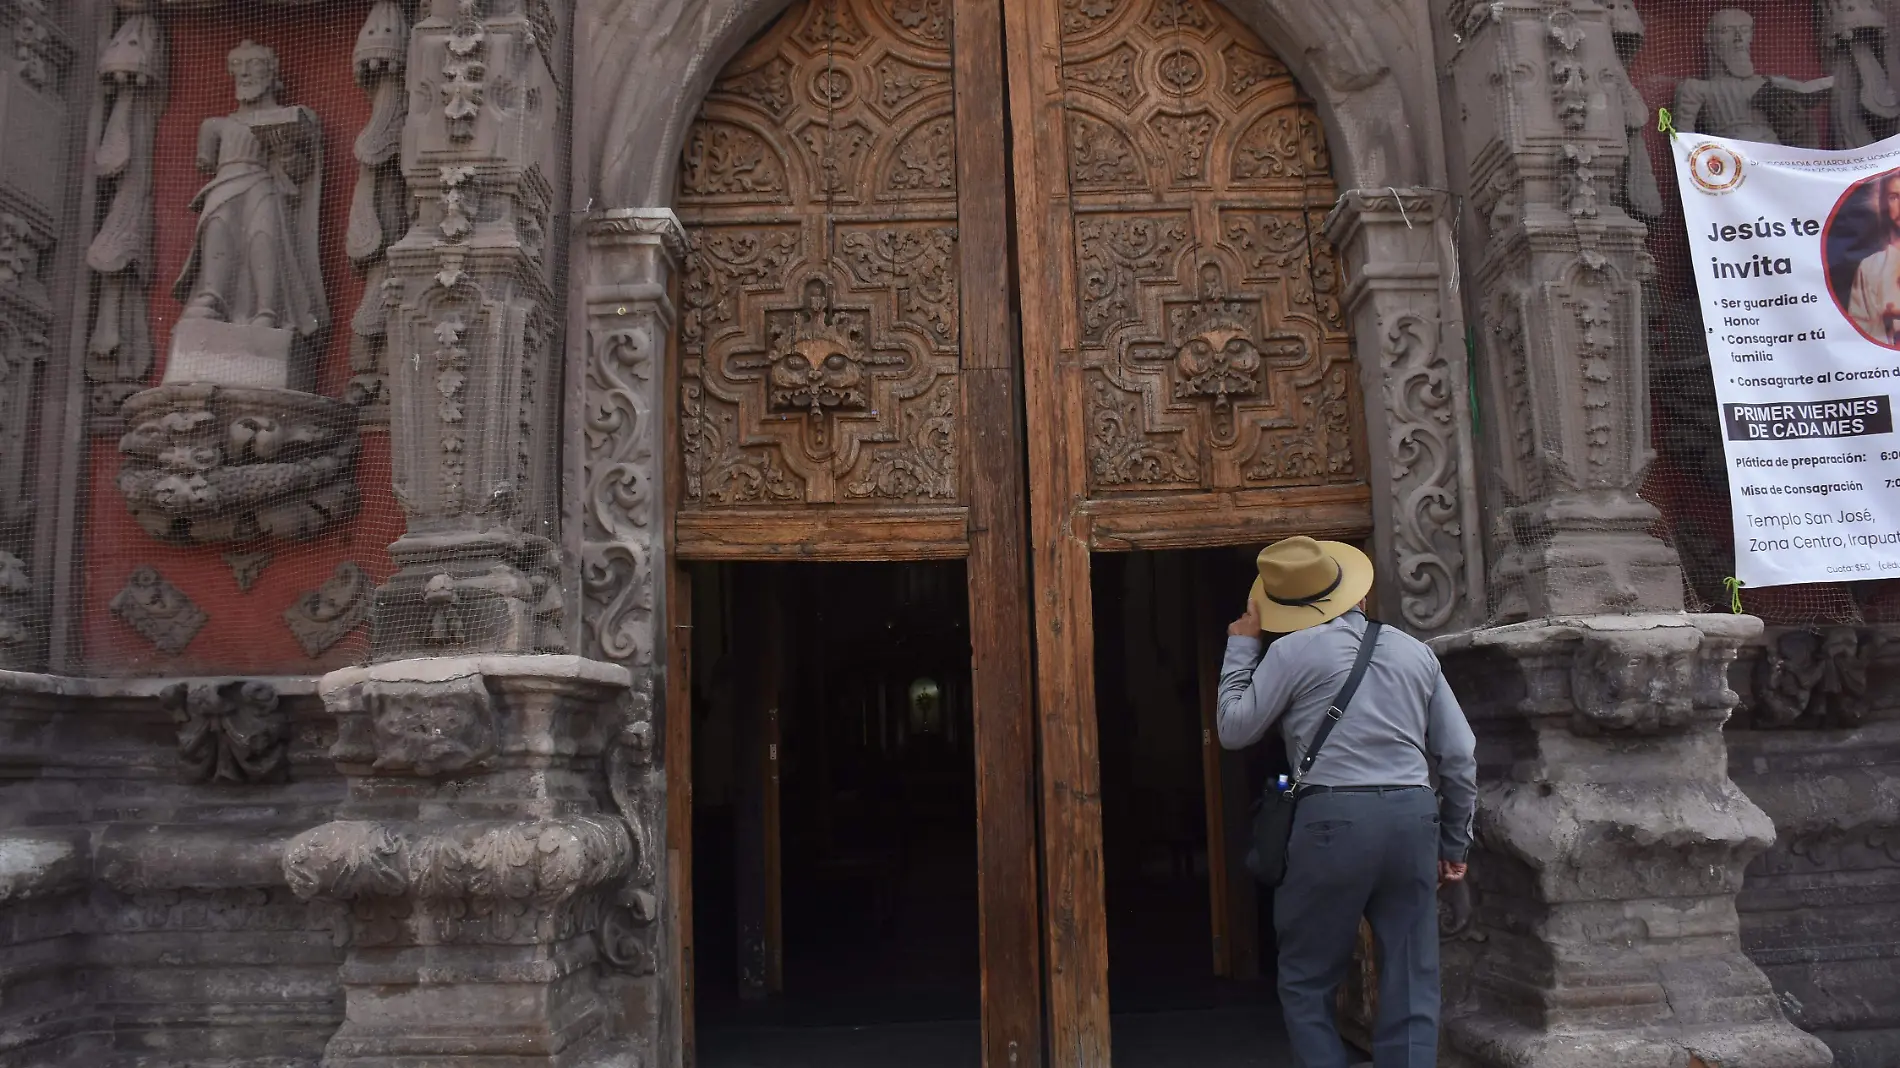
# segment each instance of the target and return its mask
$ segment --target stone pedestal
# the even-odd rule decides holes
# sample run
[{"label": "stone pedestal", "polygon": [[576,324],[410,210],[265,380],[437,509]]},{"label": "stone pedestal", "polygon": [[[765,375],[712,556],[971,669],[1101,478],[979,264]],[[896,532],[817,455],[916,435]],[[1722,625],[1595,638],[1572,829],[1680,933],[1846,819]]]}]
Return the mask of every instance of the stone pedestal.
[{"label": "stone pedestal", "polygon": [[173,331],[170,352],[161,384],[201,383],[279,390],[291,388],[291,353],[295,336],[292,330],[227,323],[215,320],[186,318],[179,321]]},{"label": "stone pedestal", "polygon": [[572,656],[495,656],[402,661],[331,673],[321,687],[340,730],[332,754],[351,789],[335,821],[300,835],[285,852],[284,872],[297,895],[336,900],[348,907],[350,945],[342,976],[347,991],[346,1020],[328,1045],[323,1064],[337,1068],[446,1068],[474,1063],[523,1068],[637,1064],[637,1043],[624,1034],[612,973],[623,958],[614,933],[645,901],[630,882],[649,862],[635,829],[602,803],[611,795],[610,753],[625,727],[629,678],[624,669]]},{"label": "stone pedestal", "polygon": [[129,396],[122,409],[128,430],[118,445],[126,459],[116,482],[135,520],[155,539],[186,544],[248,543],[267,537],[302,539],[315,537],[354,517],[361,499],[354,479],[358,440],[355,411],[338,400],[292,390],[209,383],[166,384]]},{"label": "stone pedestal", "polygon": [[1482,943],[1481,953],[1458,948],[1448,958],[1447,1039],[1440,1064],[1529,1068],[1823,1068],[1832,1062],[1826,1046],[1788,1023],[1764,974],[1743,952],[1735,901],[1745,866],[1775,840],[1771,821],[1728,777],[1721,728],[1737,700],[1725,677],[1738,647],[1761,628],[1753,617],[1668,614],[1547,619],[1437,639],[1435,646],[1481,740],[1481,797],[1472,867],[1476,908],[1467,936]]}]

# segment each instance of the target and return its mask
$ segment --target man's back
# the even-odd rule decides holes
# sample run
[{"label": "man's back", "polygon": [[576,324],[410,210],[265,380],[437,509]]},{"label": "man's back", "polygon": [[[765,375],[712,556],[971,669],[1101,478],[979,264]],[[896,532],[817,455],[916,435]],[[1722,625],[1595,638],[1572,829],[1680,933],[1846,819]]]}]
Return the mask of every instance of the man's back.
[{"label": "man's back", "polygon": [[[1429,785],[1434,764],[1441,777],[1447,815],[1464,825],[1475,804],[1475,739],[1441,672],[1435,654],[1415,638],[1389,627],[1383,628],[1360,688],[1321,752],[1305,783],[1326,786]],[[1218,724],[1222,745],[1236,749],[1252,744],[1277,722],[1287,743],[1290,761],[1296,766],[1348,674],[1368,621],[1356,609],[1323,624],[1280,637],[1254,665],[1259,647],[1235,638],[1223,668]]]}]

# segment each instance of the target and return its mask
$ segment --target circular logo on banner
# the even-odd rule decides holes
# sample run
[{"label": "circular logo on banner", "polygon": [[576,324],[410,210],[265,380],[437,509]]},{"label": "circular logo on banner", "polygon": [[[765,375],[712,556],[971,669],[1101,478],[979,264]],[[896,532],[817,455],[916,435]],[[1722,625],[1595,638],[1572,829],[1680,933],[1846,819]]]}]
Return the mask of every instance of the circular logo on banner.
[{"label": "circular logo on banner", "polygon": [[1689,159],[1689,174],[1694,185],[1704,194],[1719,195],[1731,192],[1740,186],[1744,177],[1744,166],[1742,158],[1732,150],[1714,143],[1705,143],[1692,150]]}]

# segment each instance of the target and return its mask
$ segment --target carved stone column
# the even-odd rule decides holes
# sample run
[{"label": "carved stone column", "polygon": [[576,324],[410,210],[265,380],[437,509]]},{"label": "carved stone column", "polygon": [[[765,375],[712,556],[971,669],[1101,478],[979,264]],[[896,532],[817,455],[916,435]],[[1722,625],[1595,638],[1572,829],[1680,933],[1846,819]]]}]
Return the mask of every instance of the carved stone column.
[{"label": "carved stone column", "polygon": [[633,1066],[636,1055],[606,973],[625,958],[626,910],[646,905],[628,890],[628,879],[652,865],[644,841],[602,803],[625,776],[605,759],[623,721],[629,678],[625,669],[571,656],[490,656],[410,660],[334,672],[320,683],[326,704],[339,720],[332,757],[349,780],[349,794],[333,821],[296,837],[285,850],[283,868],[295,894],[341,902],[350,914],[345,1021],[326,1048],[325,1066],[444,1068],[468,1064]]},{"label": "carved stone column", "polygon": [[14,46],[0,56],[0,143],[8,146],[0,163],[0,668],[21,668],[36,663],[42,655],[38,623],[43,607],[30,574],[35,492],[40,393],[54,320],[50,286],[54,248],[66,195],[63,161],[65,128],[71,117],[66,95],[74,48],[43,0],[0,0],[0,31]]},{"label": "carved stone column", "polygon": [[[625,667],[632,676],[632,714],[623,723],[613,765],[615,801],[641,843],[664,842],[665,778],[652,720],[661,667],[656,656],[664,517],[660,390],[675,314],[668,287],[685,254],[685,234],[668,209],[613,209],[588,219],[579,251],[588,341],[568,379],[584,384],[568,403],[569,449],[581,469],[568,477],[581,492],[570,494],[566,530],[579,541],[585,656]],[[661,1004],[678,987],[652,978],[667,955],[661,922],[668,905],[662,859],[643,849],[644,863],[629,875],[612,949],[630,1027],[658,1046],[673,1012]]]},{"label": "carved stone column", "polygon": [[1483,617],[1482,573],[1467,361],[1459,322],[1446,322],[1442,309],[1456,306],[1455,292],[1446,282],[1457,273],[1448,196],[1440,190],[1348,190],[1327,220],[1327,235],[1347,262],[1356,265],[1343,300],[1356,338],[1363,393],[1375,415],[1367,425],[1385,431],[1385,440],[1370,442],[1376,559],[1380,568],[1377,596],[1387,619],[1399,620],[1414,633],[1435,633],[1478,622]]},{"label": "carved stone column", "polygon": [[1445,1065],[1819,1068],[1830,1062],[1826,1048],[1788,1023],[1765,976],[1743,953],[1735,903],[1744,867],[1775,839],[1771,821],[1729,778],[1721,728],[1737,699],[1725,678],[1738,646],[1761,629],[1753,617],[1686,615],[1675,552],[1648,534],[1657,512],[1638,495],[1651,454],[1643,285],[1651,269],[1624,160],[1634,143],[1627,113],[1642,105],[1622,68],[1615,33],[1631,48],[1634,27],[1610,8],[1564,0],[1450,0],[1440,5],[1441,50],[1452,96],[1447,112],[1453,172],[1469,174],[1464,240],[1483,393],[1491,615],[1496,625],[1435,640],[1448,676],[1479,733],[1481,792],[1472,865],[1475,914],[1448,957]]},{"label": "carved stone column", "polygon": [[1775,840],[1770,819],[1728,778],[1721,726],[1737,700],[1724,678],[1739,645],[1761,629],[1752,616],[1612,615],[1508,625],[1439,639],[1435,644],[1479,734],[1482,787],[1472,874],[1477,900],[1474,928],[1485,949],[1449,987],[1464,1000],[1447,1005],[1446,1065],[1679,1068],[1685,1064],[1724,1068],[1822,1068],[1832,1062],[1824,1044],[1788,1024],[1765,975],[1743,954],[1735,902],[1745,866]]},{"label": "carved stone column", "polygon": [[413,29],[405,71],[411,100],[402,138],[402,169],[415,210],[414,226],[386,250],[388,388],[395,492],[407,515],[407,532],[390,547],[398,571],[376,596],[374,654],[378,660],[469,652],[564,651],[564,608],[558,548],[555,424],[561,327],[552,223],[563,178],[558,8],[544,0],[426,0]]},{"label": "carved stone column", "polygon": [[1658,513],[1637,495],[1651,456],[1642,284],[1651,271],[1644,225],[1627,213],[1613,187],[1629,150],[1621,63],[1604,12],[1558,0],[1470,3],[1448,5],[1455,44],[1450,66],[1458,116],[1453,148],[1469,161],[1470,195],[1466,237],[1478,330],[1474,332],[1485,384],[1493,616],[1505,620],[1594,611],[1679,611],[1683,603],[1675,553],[1647,533]]}]

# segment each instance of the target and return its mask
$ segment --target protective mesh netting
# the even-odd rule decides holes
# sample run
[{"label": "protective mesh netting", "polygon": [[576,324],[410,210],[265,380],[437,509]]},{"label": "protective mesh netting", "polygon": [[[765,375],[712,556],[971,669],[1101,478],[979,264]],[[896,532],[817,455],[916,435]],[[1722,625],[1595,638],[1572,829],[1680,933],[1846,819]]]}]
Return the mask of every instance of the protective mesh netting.
[{"label": "protective mesh netting", "polygon": [[[1724,580],[1734,574],[1734,544],[1726,464],[1702,316],[1669,145],[1655,127],[1658,107],[1675,108],[1684,79],[1715,79],[1741,69],[1740,46],[1712,44],[1709,24],[1743,28],[1755,72],[1805,81],[1835,75],[1835,92],[1816,94],[1813,108],[1773,116],[1781,142],[1833,149],[1856,147],[1897,132],[1900,120],[1872,115],[1860,105],[1859,80],[1876,72],[1900,85],[1900,4],[1852,4],[1837,0],[1755,0],[1751,2],[1636,0],[1640,28],[1625,9],[1612,11],[1618,46],[1648,116],[1642,134],[1656,191],[1647,194],[1640,169],[1619,178],[1617,196],[1650,225],[1648,244],[1656,268],[1648,292],[1650,391],[1656,457],[1642,492],[1663,513],[1659,533],[1680,553],[1690,607],[1727,612],[1732,600]],[[1743,610],[1779,624],[1883,622],[1900,618],[1900,582],[1876,581],[1741,589]],[[1701,122],[1702,131],[1740,137],[1715,127],[1720,115]]]},{"label": "protective mesh netting", "polygon": [[[75,353],[70,373],[44,377],[48,405],[84,413],[67,446],[43,441],[37,447],[75,453],[40,483],[41,530],[63,530],[70,552],[31,551],[67,592],[31,616],[25,641],[52,670],[89,674],[312,674],[368,659],[373,592],[394,571],[388,548],[406,526],[393,486],[384,375],[396,360],[414,363],[434,388],[440,450],[427,477],[459,480],[462,408],[497,404],[516,384],[484,382],[480,313],[458,313],[452,290],[430,314],[432,326],[392,336],[402,301],[429,288],[392,284],[391,248],[409,232],[422,203],[405,186],[401,157],[410,107],[488,135],[483,108],[518,107],[521,85],[483,85],[500,15],[528,24],[547,6],[506,0],[460,5],[465,19],[428,94],[409,95],[404,82],[417,13],[415,0],[340,0],[312,5],[246,0],[186,6],[131,1],[102,7],[98,26],[52,25],[74,48],[63,84],[74,151],[61,211],[80,260],[63,277],[48,269],[57,327],[49,344]],[[426,219],[430,241],[480,239],[497,211],[476,205],[483,175],[469,169],[466,205]],[[559,310],[537,312],[547,340],[520,385],[559,394]]]},{"label": "protective mesh netting", "polygon": [[[67,592],[19,612],[8,642],[29,661],[84,674],[314,673],[367,658],[372,591],[393,572],[387,548],[405,526],[393,488],[382,377],[393,358],[429,365],[448,410],[476,391],[460,336],[436,334],[398,354],[388,351],[387,250],[409,230],[415,205],[400,172],[401,131],[411,102],[403,87],[414,0],[341,0],[314,6],[235,0],[218,5],[109,5],[97,26],[73,26],[49,6],[43,39],[69,41],[71,53],[40,47],[31,27],[16,32],[19,90],[63,102],[69,135],[83,142],[67,161],[48,158],[63,186],[45,232],[78,241],[64,261],[34,241],[0,232],[0,271],[31,272],[47,296],[46,346],[76,354],[10,397],[84,413],[83,432],[41,440],[42,420],[9,452],[22,489],[4,518],[22,569],[7,566],[0,594],[21,603],[52,580]],[[1719,10],[1738,8],[1753,17],[1752,60],[1757,70],[1806,80],[1833,74],[1842,85],[1900,65],[1900,4],[1850,26],[1830,0],[1641,0],[1617,14],[1618,44],[1644,108],[1650,191],[1634,168],[1617,191],[1648,221],[1655,269],[1647,299],[1656,459],[1643,490],[1663,515],[1657,532],[1680,550],[1691,607],[1726,609],[1734,559],[1726,474],[1706,347],[1668,146],[1654,128],[1654,108],[1672,104],[1681,80],[1708,74],[1707,25]],[[1879,622],[1900,617],[1900,584],[1875,582],[1743,589],[1743,608],[1774,623]],[[267,383],[273,370],[228,359],[233,350],[283,354],[284,389],[304,399],[250,395],[228,383],[214,396],[166,373],[179,350]],[[1835,148],[1894,133],[1899,120],[1866,115],[1840,90],[1792,123],[1788,138]],[[557,344],[536,368],[537,389],[559,389]],[[9,325],[9,358],[24,343]]]}]

